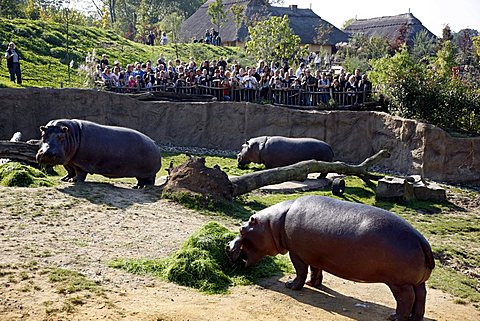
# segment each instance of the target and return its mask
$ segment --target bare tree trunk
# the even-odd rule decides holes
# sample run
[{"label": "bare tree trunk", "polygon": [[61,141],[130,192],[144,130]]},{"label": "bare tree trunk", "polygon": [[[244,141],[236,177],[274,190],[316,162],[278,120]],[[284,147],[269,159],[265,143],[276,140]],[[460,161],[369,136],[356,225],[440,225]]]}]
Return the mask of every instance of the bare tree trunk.
[{"label": "bare tree trunk", "polygon": [[334,173],[358,176],[364,180],[381,178],[366,171],[369,167],[377,163],[381,160],[390,156],[389,152],[385,150],[381,150],[380,152],[368,158],[359,165],[348,165],[342,162],[327,162],[310,160],[297,163],[293,165],[260,171],[236,177],[229,178],[234,186],[233,196],[241,195],[264,186],[295,180],[298,181],[304,181],[309,173]]},{"label": "bare tree trunk", "polygon": [[36,163],[36,154],[40,146],[33,144],[18,142],[0,141],[0,158],[7,158],[24,161],[32,163]]}]

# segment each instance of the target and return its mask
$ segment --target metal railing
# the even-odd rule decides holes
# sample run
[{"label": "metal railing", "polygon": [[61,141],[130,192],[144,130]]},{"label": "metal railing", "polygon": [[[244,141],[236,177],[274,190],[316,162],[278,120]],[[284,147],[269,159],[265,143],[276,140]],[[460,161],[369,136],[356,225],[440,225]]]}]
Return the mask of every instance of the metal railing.
[{"label": "metal railing", "polygon": [[219,101],[251,102],[264,103],[271,103],[275,105],[304,108],[310,108],[339,109],[351,106],[360,106],[366,103],[373,101],[372,97],[375,92],[371,90],[359,90],[355,91],[335,90],[332,88],[303,87],[299,88],[292,88],[284,87],[280,88],[268,87],[253,88],[231,87],[222,87],[209,82],[205,85],[189,84],[184,82],[180,82],[176,84],[171,83],[149,86],[138,85],[134,87],[129,87],[123,84],[115,85],[106,81],[103,85],[106,90],[121,93],[133,93],[156,92],[176,93],[186,95],[210,95],[214,97]]}]

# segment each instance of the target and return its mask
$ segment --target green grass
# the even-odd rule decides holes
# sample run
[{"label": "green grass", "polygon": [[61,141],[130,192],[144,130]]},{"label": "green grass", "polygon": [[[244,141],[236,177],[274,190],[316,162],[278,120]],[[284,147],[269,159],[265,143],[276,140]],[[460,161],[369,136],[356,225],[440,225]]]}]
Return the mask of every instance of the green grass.
[{"label": "green grass", "polygon": [[[85,62],[85,57],[95,49],[98,57],[105,53],[112,65],[116,59],[124,66],[129,63],[150,61],[155,62],[162,54],[166,61],[176,58],[176,50],[173,44],[165,46],[149,46],[131,41],[120,36],[112,31],[93,27],[86,27],[73,25],[69,25],[69,46],[70,58],[67,60],[66,49],[66,24],[48,23],[39,20],[11,19],[0,18],[0,45],[5,49],[10,41],[14,41],[22,58],[21,63],[23,87],[49,87],[58,88],[61,82],[70,87],[83,87],[84,77],[78,73],[78,67]],[[188,61],[189,57],[195,57],[198,63],[206,59],[213,60],[222,57],[226,59],[238,59],[243,65],[250,64],[254,61],[244,55],[243,49],[232,47],[218,47],[202,44],[178,44],[178,57],[183,61]],[[0,87],[19,87],[10,81],[3,59],[0,68]],[[74,64],[70,74],[70,83],[68,83],[68,63],[73,60]]]},{"label": "green grass", "polygon": [[41,171],[29,166],[16,162],[9,162],[0,166],[0,185],[11,187],[38,187],[43,186],[50,187],[55,185],[54,181],[50,179]]},{"label": "green grass", "polygon": [[50,282],[55,283],[58,293],[69,294],[81,291],[88,291],[100,294],[101,290],[97,283],[93,281],[88,279],[83,275],[77,272],[66,269],[57,268],[53,268],[48,271],[48,278]]},{"label": "green grass", "polygon": [[176,252],[164,259],[119,259],[109,262],[110,267],[122,269],[135,274],[150,274],[181,285],[192,287],[209,294],[222,293],[228,292],[229,285],[245,285],[254,283],[263,278],[292,271],[291,265],[285,257],[267,257],[255,266],[248,269],[244,269],[237,265],[230,262],[225,252],[225,245],[237,235],[215,222],[209,222],[186,240],[181,248]]},{"label": "green grass", "polygon": [[[376,200],[375,195],[376,181],[369,184],[354,176],[347,176],[346,181],[346,190],[343,198],[333,196],[330,190],[326,190],[287,194],[268,194],[257,191],[236,198],[234,202],[204,207],[193,199],[176,200],[188,207],[200,210],[207,214],[214,215],[223,215],[243,221],[247,220],[254,213],[276,203],[306,195],[321,195],[379,207],[395,213],[410,223],[424,235],[430,243],[436,259],[437,266],[428,282],[431,286],[460,297],[462,301],[473,302],[478,306],[480,302],[480,280],[478,276],[478,268],[480,264],[480,216],[467,212],[451,203],[437,203],[424,201],[402,202],[390,202]],[[261,166],[251,166],[245,170],[241,170],[236,167],[236,159],[206,156],[206,163],[210,167],[217,164],[230,175],[239,175],[263,168]],[[165,154],[165,165],[171,160],[177,165],[187,158],[183,154]],[[452,192],[474,199],[477,195],[472,192],[452,187]],[[474,268],[476,272],[468,273]]]}]

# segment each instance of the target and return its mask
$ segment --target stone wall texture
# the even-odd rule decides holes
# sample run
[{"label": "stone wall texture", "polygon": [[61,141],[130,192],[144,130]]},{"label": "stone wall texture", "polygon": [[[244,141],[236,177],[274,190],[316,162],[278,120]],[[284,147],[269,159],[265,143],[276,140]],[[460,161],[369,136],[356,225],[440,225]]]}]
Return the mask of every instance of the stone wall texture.
[{"label": "stone wall texture", "polygon": [[444,131],[431,125],[378,112],[310,111],[247,103],[231,103],[143,102],[128,96],[89,90],[69,89],[32,88],[28,89],[0,89],[1,112],[0,117],[0,139],[9,139],[15,131],[21,131],[26,139],[39,138],[39,127],[52,119],[63,118],[75,118],[89,120],[104,124],[134,128],[148,135],[158,143],[232,150],[240,150],[243,142],[252,137],[263,135],[278,135],[294,137],[312,137],[324,140],[333,146],[335,159],[351,163],[357,163],[386,147],[393,155],[379,164],[383,167],[409,174],[420,174],[437,181],[480,185],[480,138],[454,138]]}]

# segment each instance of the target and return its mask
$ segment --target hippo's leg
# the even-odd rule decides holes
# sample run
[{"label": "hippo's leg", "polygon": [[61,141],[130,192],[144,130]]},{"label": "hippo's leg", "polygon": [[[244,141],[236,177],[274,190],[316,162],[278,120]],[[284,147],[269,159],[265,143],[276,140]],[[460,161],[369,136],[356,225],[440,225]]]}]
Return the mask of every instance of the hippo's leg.
[{"label": "hippo's leg", "polygon": [[86,178],[87,174],[88,173],[84,171],[80,168],[76,166],[73,167],[75,171],[75,176],[69,179],[68,181],[71,182],[84,182]]},{"label": "hippo's leg", "polygon": [[415,294],[413,286],[409,285],[399,286],[388,284],[388,285],[392,292],[397,303],[396,309],[396,313],[390,317],[391,320],[398,321],[408,321],[411,312],[414,305],[415,298]]},{"label": "hippo's leg", "polygon": [[311,266],[310,267],[310,280],[305,283],[308,285],[314,287],[318,287],[322,285],[323,277],[322,270],[318,268]]},{"label": "hippo's leg", "polygon": [[421,284],[414,288],[415,295],[415,299],[411,317],[410,321],[422,321],[424,316],[425,310],[426,295],[427,293],[425,285],[425,283],[421,283]]},{"label": "hippo's leg", "polygon": [[137,185],[133,187],[134,189],[143,188],[146,186],[153,186],[155,182],[155,176],[148,178],[143,178],[137,177]]},{"label": "hippo's leg", "polygon": [[68,174],[61,178],[62,181],[68,181],[74,177],[75,177],[75,170],[74,166],[70,165],[64,165],[65,170],[66,168],[67,173]]},{"label": "hippo's leg", "polygon": [[320,176],[319,174],[318,179],[323,179],[327,177],[328,173],[320,173]]},{"label": "hippo's leg", "polygon": [[294,280],[287,281],[285,284],[286,287],[291,289],[294,290],[301,290],[303,287],[308,274],[308,265],[303,262],[300,258],[291,252],[290,251],[289,255],[293,265],[296,271],[296,276]]}]

